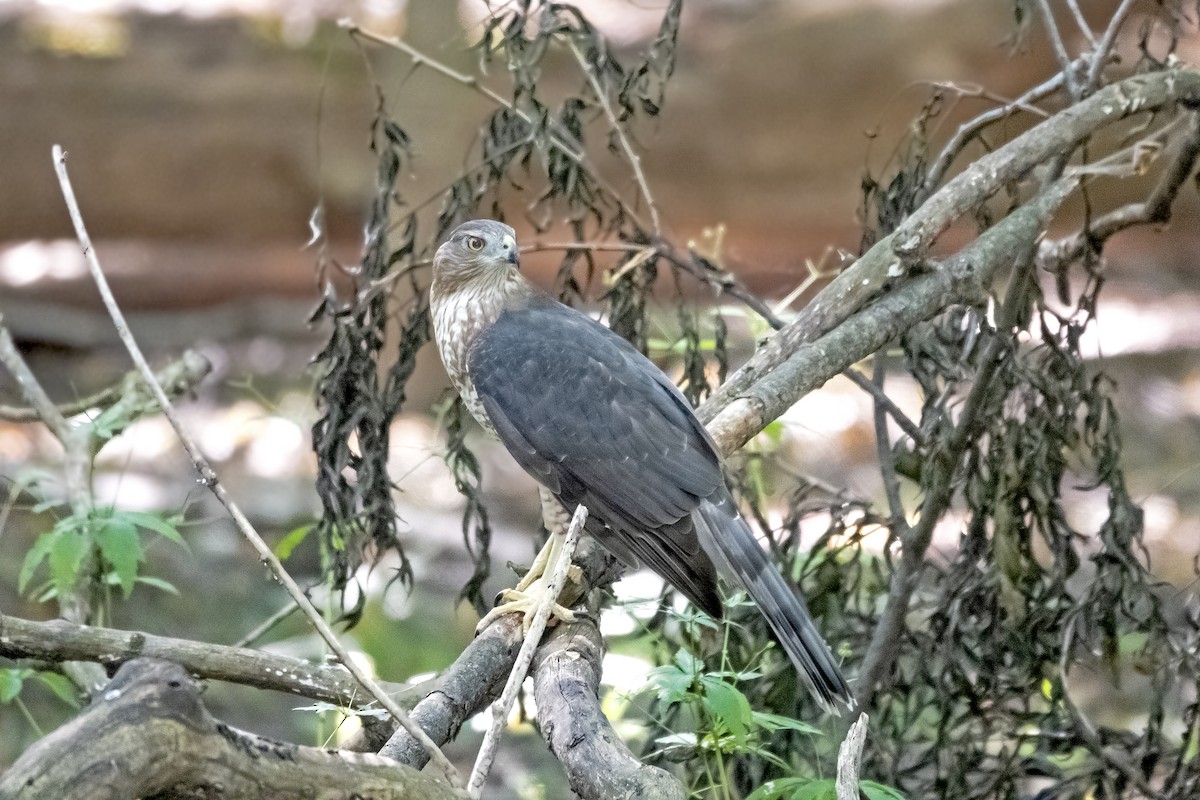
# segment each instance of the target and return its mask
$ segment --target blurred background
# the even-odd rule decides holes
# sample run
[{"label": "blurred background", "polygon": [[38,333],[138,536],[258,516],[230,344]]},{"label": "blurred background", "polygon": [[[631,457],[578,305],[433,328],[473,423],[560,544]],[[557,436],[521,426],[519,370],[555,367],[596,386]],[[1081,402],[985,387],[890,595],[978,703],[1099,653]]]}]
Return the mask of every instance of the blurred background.
[{"label": "blurred background", "polygon": [[[460,172],[486,101],[394,51],[356,44],[336,22],[345,17],[383,35],[398,36],[456,70],[471,70],[484,10],[477,0],[144,0],[0,1],[0,313],[36,374],[56,400],[72,400],[110,384],[131,368],[85,271],[51,166],[50,147],[62,144],[96,249],[142,345],[160,364],[190,345],[212,359],[217,372],[183,409],[226,486],[273,542],[314,516],[310,360],[325,333],[306,324],[318,297],[308,219],[321,201],[333,254],[349,265],[359,257],[375,161],[367,146],[379,82],[391,112],[414,137],[415,162],[399,188],[410,201],[429,197]],[[967,93],[946,116],[945,129],[1046,79],[1057,67],[1039,29],[1019,38],[1008,0],[691,0],[685,4],[679,61],[662,116],[641,138],[645,168],[671,234],[702,243],[754,291],[774,300],[789,294],[831,252],[858,248],[862,176],[880,171],[935,83],[953,83]],[[1144,504],[1152,563],[1163,580],[1185,584],[1200,544],[1200,210],[1194,185],[1181,194],[1170,229],[1123,232],[1108,245],[1105,299],[1089,348],[1119,382],[1132,494]],[[100,500],[130,508],[186,510],[190,555],[165,542],[153,548],[149,570],[176,585],[179,596],[142,587],[114,610],[114,625],[222,643],[235,641],[285,602],[234,531],[200,489],[166,422],[148,419],[101,453]],[[431,351],[411,385],[417,392],[393,432],[393,470],[419,585],[411,597],[395,588],[372,599],[365,622],[351,634],[386,679],[399,680],[444,667],[470,638],[475,616],[453,599],[470,572],[459,534],[461,502],[437,454],[441,434],[429,410],[447,384]],[[870,403],[840,378],[804,400],[785,417],[783,444],[797,470],[861,497],[878,497]],[[493,547],[496,588],[510,580],[504,561],[528,561],[537,494],[504,453],[481,441],[486,483],[500,535]],[[216,685],[207,695],[211,710],[231,724],[300,741],[325,741],[329,726],[313,714],[287,714],[295,700]],[[50,518],[19,505],[0,534],[0,611],[43,618],[52,608],[14,594],[20,559]],[[661,0],[577,0],[616,48],[640,48],[658,28]],[[39,426],[0,422],[0,481],[33,466],[52,467],[60,452]],[[512,796],[557,796],[533,779],[551,759],[533,733],[530,747],[512,746],[503,779]],[[0,706],[0,769],[36,735],[26,719]],[[271,635],[277,649],[310,656],[317,648],[292,619]],[[646,666],[615,658],[605,677],[636,686]],[[289,564],[298,574],[315,574],[315,548],[300,547]],[[1118,3],[1098,0],[1079,5],[1100,27]],[[1200,38],[1192,34],[1177,50],[1185,62],[1200,63]],[[39,721],[73,713],[34,695]],[[533,274],[550,279],[553,257],[527,257]],[[0,402],[17,402],[11,376],[0,373]],[[917,393],[896,382],[900,404],[916,408]],[[654,589],[634,580],[626,595],[649,596]],[[476,744],[466,735],[454,753],[469,757]],[[385,565],[369,577],[373,586],[388,582]],[[740,327],[744,355],[754,331]]]}]

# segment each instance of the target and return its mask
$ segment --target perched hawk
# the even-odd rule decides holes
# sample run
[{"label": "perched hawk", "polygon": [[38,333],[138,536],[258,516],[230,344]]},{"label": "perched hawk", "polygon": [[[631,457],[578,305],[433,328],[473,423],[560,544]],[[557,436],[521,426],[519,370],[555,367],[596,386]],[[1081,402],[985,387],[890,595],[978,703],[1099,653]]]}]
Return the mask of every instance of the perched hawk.
[{"label": "perched hawk", "polygon": [[829,708],[837,701],[851,704],[851,692],[798,594],[768,561],[729,493],[715,445],[676,386],[648,359],[609,329],[534,288],[518,271],[518,252],[514,229],[497,221],[477,220],[460,225],[436,252],[431,297],[435,337],[449,376],[473,415],[485,429],[498,436],[519,464],[569,513],[580,503],[589,509],[589,529],[600,543],[629,565],[645,564],[715,619],[723,615],[717,584],[718,571],[746,588],[797,668],[809,678],[817,698]]}]

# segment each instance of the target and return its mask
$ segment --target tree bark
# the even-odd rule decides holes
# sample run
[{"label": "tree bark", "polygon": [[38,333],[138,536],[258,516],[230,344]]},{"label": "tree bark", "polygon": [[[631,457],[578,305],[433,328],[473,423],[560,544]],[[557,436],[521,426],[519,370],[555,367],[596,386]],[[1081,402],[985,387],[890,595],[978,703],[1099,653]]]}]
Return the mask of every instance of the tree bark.
[{"label": "tree bark", "polygon": [[534,662],[534,695],[538,710],[538,724],[549,747],[564,767],[572,790],[584,798],[638,798],[642,800],[684,800],[686,792],[682,784],[666,770],[641,763],[619,738],[601,709],[599,701],[600,666],[604,648],[599,630],[593,621],[585,618],[570,624],[561,624],[550,633],[540,647]]},{"label": "tree bark", "polygon": [[[139,657],[165,659],[176,663],[194,676],[289,693],[306,698],[354,708],[369,705],[372,700],[345,668],[336,664],[315,664],[305,660],[249,648],[232,647],[129,631],[75,624],[64,620],[32,621],[0,614],[0,657],[12,659],[28,658],[61,663],[67,661],[94,662],[113,668]],[[380,684],[403,705],[411,705],[418,696],[429,691],[429,685]]]},{"label": "tree bark", "polygon": [[232,800],[290,800],[301,797],[313,800],[403,800],[407,798],[451,800],[459,797],[447,784],[382,758],[278,742],[232,729],[212,717],[200,702],[199,687],[180,666],[165,661],[141,658],[127,662],[84,713],[30,747],[0,780],[0,800],[85,800],[134,798]]}]

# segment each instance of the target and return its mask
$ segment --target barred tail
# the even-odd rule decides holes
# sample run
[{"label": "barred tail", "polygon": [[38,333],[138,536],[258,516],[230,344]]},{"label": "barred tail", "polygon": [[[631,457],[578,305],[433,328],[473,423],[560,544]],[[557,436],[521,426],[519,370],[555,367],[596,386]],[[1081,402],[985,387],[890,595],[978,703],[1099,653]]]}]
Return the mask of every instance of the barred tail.
[{"label": "barred tail", "polygon": [[837,701],[852,709],[854,705],[853,696],[832,655],[797,592],[770,563],[746,522],[741,517],[731,496],[724,490],[701,504],[692,515],[701,544],[721,573],[744,587],[755,602],[798,671],[807,676],[815,696],[825,709],[835,713]]}]

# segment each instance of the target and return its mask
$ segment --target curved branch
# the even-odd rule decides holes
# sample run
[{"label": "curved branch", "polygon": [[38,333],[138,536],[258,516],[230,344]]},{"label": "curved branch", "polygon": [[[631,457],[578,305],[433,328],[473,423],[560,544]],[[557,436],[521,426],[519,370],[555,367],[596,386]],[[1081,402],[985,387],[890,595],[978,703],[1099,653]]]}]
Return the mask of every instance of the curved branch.
[{"label": "curved branch", "polygon": [[[903,276],[947,227],[999,189],[1053,158],[1070,152],[1099,129],[1130,116],[1175,104],[1193,108],[1200,104],[1200,73],[1172,70],[1133,77],[1107,87],[1045,121],[978,160],[948,182],[893,232],[876,243],[866,254],[827,285],[787,326],[770,338],[697,412],[707,424],[719,416],[754,414],[744,398],[767,391],[759,384],[772,381],[779,389],[778,368],[800,350],[841,325],[885,291],[891,283]],[[786,394],[793,403],[803,392],[791,388]],[[750,436],[759,431],[748,424],[743,426]]]},{"label": "curved branch", "polygon": [[707,423],[707,428],[722,451],[727,454],[735,451],[802,396],[887,344],[906,330],[955,303],[981,301],[984,287],[996,271],[1011,264],[1015,254],[1040,234],[1056,208],[1077,183],[1069,178],[1057,181],[1039,197],[1010,214],[953,257],[936,265],[932,271],[913,278],[885,295],[824,336],[798,347],[789,358],[748,388]]},{"label": "curved branch", "polygon": [[634,796],[648,800],[682,800],[686,795],[683,785],[667,771],[640,762],[617,736],[600,707],[598,693],[604,648],[597,625],[588,618],[573,623],[558,625],[541,646],[534,663],[534,696],[537,704],[539,726],[548,746],[565,768],[572,791],[585,800]]},{"label": "curved branch", "polygon": [[343,800],[353,798],[450,800],[459,796],[448,785],[379,757],[282,743],[232,729],[212,717],[201,703],[199,687],[178,664],[150,659],[136,659],[124,665],[96,701],[79,716],[29,748],[0,779],[0,800],[82,800],[99,797],[209,798],[213,800],[283,800],[298,797]]},{"label": "curved branch", "polygon": [[[372,699],[342,666],[330,664],[315,664],[304,660],[252,649],[204,643],[137,632],[81,625],[62,620],[36,622],[0,614],[0,657],[11,659],[28,658],[51,662],[77,661],[92,662],[114,667],[139,657],[158,658],[175,662],[194,676],[283,692],[306,698],[354,708],[370,705]],[[425,685],[390,684],[380,682],[384,689],[402,704],[410,705],[418,695],[429,690]]]},{"label": "curved branch", "polygon": [[[486,707],[498,697],[513,667],[522,638],[520,620],[511,614],[500,618],[478,635],[440,678],[440,686],[414,707],[410,717],[439,745],[454,738],[465,721]],[[591,589],[607,586],[621,574],[623,566],[587,535],[580,540],[574,561],[582,573],[579,583],[568,582],[559,602],[566,607],[574,607]],[[427,762],[427,755],[407,731],[398,728],[379,754],[419,768]]]}]

